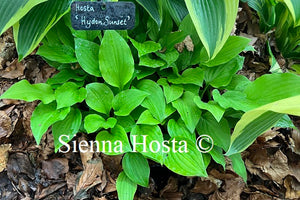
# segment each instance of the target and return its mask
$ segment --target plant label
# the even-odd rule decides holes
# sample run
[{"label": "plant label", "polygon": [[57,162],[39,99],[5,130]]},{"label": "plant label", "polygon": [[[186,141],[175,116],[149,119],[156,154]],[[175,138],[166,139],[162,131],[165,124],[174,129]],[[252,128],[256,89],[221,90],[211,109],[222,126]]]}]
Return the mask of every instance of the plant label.
[{"label": "plant label", "polygon": [[76,30],[125,30],[134,28],[135,22],[135,4],[131,2],[92,2],[76,1],[71,4],[71,17],[72,27]]}]

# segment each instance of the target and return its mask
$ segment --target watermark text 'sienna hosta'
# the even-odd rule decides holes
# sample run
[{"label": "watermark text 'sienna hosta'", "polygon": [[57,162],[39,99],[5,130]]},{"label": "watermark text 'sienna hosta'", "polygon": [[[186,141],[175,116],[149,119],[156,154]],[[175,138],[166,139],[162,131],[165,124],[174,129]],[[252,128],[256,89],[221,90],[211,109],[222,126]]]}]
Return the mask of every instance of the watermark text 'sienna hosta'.
[{"label": "watermark text 'sienna hosta'", "polygon": [[[99,149],[109,155],[123,154],[123,171],[117,179],[117,188],[120,200],[132,200],[138,184],[147,188],[150,170],[147,159],[153,160],[167,167],[176,173],[187,176],[207,176],[206,169],[212,159],[225,168],[225,155],[231,159],[234,170],[246,181],[246,170],[240,154],[262,133],[272,127],[280,125],[284,127],[290,126],[290,120],[287,114],[300,116],[300,76],[290,73],[281,73],[274,63],[269,73],[252,82],[242,75],[235,74],[243,67],[244,57],[238,55],[243,51],[254,51],[253,47],[249,46],[249,39],[237,36],[230,36],[237,15],[239,0],[133,0],[137,7],[135,29],[126,31],[76,31],[71,27],[70,16],[70,8],[71,0],[0,0],[0,35],[12,25],[17,49],[20,61],[41,45],[36,52],[50,65],[56,68],[60,72],[46,82],[32,85],[25,79],[15,84],[2,95],[0,99],[18,99],[28,101],[41,101],[32,114],[31,127],[37,144],[51,125],[56,150],[66,151],[70,147],[67,143],[79,132],[88,133],[98,133],[95,139]],[[267,31],[275,27],[277,45],[282,54],[292,62],[300,57],[300,0],[242,0],[259,13],[262,31]],[[200,146],[207,147],[213,144],[213,148],[208,153],[201,153],[196,145],[196,138],[207,134],[212,140],[197,140]],[[181,43],[181,47],[174,48],[177,43]]]}]

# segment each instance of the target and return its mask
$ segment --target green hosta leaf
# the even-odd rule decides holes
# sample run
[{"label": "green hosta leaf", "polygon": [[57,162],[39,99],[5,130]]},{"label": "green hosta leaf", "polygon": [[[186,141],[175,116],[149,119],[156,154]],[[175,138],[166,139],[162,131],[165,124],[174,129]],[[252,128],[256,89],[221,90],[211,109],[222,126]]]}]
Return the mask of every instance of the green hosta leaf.
[{"label": "green hosta leaf", "polygon": [[161,123],[157,120],[157,118],[156,120],[150,112],[149,110],[145,110],[140,116],[136,124],[152,125],[157,125]]},{"label": "green hosta leaf", "polygon": [[113,93],[109,87],[102,83],[91,83],[86,86],[87,94],[86,102],[89,107],[96,111],[104,114],[109,115],[110,111],[112,107],[112,102],[114,97]]},{"label": "green hosta leaf", "polygon": [[135,152],[139,152],[148,158],[149,158],[161,164],[163,163],[164,151],[163,153],[164,147],[162,146],[163,140],[163,136],[160,128],[156,125],[157,126],[143,125],[136,125],[132,130],[130,134],[130,139],[133,146],[133,151]]},{"label": "green hosta leaf", "polygon": [[291,14],[292,14],[295,24],[295,28],[296,26],[300,26],[300,2],[297,0],[279,0],[282,1],[286,4],[289,9]]},{"label": "green hosta leaf", "polygon": [[[190,36],[192,40],[194,45],[196,46],[203,47],[203,44],[199,45],[201,42],[199,36],[192,20],[190,14],[188,14],[183,20],[180,25],[179,28],[180,32],[184,33],[184,37],[183,38],[180,42],[181,42],[185,39],[187,35],[191,35]],[[175,43],[176,44],[179,42]],[[200,55],[200,52],[199,53]]]},{"label": "green hosta leaf", "polygon": [[183,96],[179,99],[175,100],[177,101],[172,102],[173,107],[175,107],[179,113],[186,126],[191,133],[193,133],[199,121],[199,119],[201,115],[201,111],[194,102],[193,100],[195,96],[193,93],[189,92],[185,92]]},{"label": "green hosta leaf", "polygon": [[158,84],[162,85],[164,92],[164,94],[166,98],[167,104],[172,102],[176,100],[182,96],[184,90],[183,87],[178,86],[174,85],[169,85],[166,79],[160,79],[159,81],[158,79]]},{"label": "green hosta leaf", "polygon": [[234,108],[232,109],[246,111],[259,107],[259,105],[255,102],[251,100],[247,99],[247,95],[243,92],[239,91],[228,91],[222,95],[220,94],[218,90],[213,90],[212,95],[213,93],[213,98],[219,105],[225,109],[230,108]]},{"label": "green hosta leaf", "polygon": [[196,140],[196,136],[195,133],[191,133],[186,127],[186,126],[182,120],[180,118],[177,122],[173,119],[169,120],[167,128],[169,134],[171,138],[177,137],[181,137],[190,139],[190,140],[194,141]]},{"label": "green hosta leaf", "polygon": [[141,57],[147,54],[161,50],[161,46],[160,44],[153,41],[147,41],[143,43],[140,43],[130,38],[129,38],[133,45],[138,51],[139,57]]},{"label": "green hosta leaf", "polygon": [[248,78],[242,75],[236,74],[232,76],[232,79],[230,83],[225,87],[227,91],[228,90],[233,90],[240,91],[244,91],[247,86],[252,83]]},{"label": "green hosta leaf", "polygon": [[256,11],[259,16],[260,20],[260,26],[262,31],[266,33],[267,32],[275,25],[276,19],[276,14],[275,9],[277,2],[276,2],[273,0],[242,0],[243,2],[247,2],[248,5]]},{"label": "green hosta leaf", "polygon": [[123,88],[125,84],[129,82],[133,76],[134,68],[134,61],[129,47],[125,40],[117,32],[112,30],[109,30],[105,32],[100,48],[99,57],[99,64],[101,73],[105,81],[109,84],[115,87]]},{"label": "green hosta leaf", "polygon": [[114,99],[113,102],[113,107],[115,115],[120,116],[125,116],[129,115],[131,111],[141,104],[146,97],[150,95],[149,94],[140,90],[134,89],[128,89],[117,94]]},{"label": "green hosta leaf", "polygon": [[92,75],[98,77],[102,76],[101,75],[99,67],[99,48],[100,48],[98,44],[94,43],[84,39],[76,38],[75,39],[75,47],[76,57],[83,70]]},{"label": "green hosta leaf", "polygon": [[55,100],[54,92],[53,91],[50,85],[42,83],[36,84],[31,85],[27,80],[22,80],[12,86],[2,95],[1,95],[0,99],[13,99],[22,100],[30,102],[37,100],[41,100],[44,104],[47,104]]},{"label": "green hosta leaf", "polygon": [[[168,154],[167,156],[164,164],[172,171],[178,174],[185,176],[198,176],[207,177],[206,167],[204,163],[202,154],[199,152],[196,146],[195,142],[192,141],[186,138],[182,138],[178,137],[180,138],[173,138],[177,141],[172,149]],[[188,152],[184,152],[183,148],[185,145]],[[182,148],[182,152],[180,152],[181,147]]]},{"label": "green hosta leaf", "polygon": [[220,121],[223,116],[223,115],[225,111],[225,109],[224,109],[215,102],[214,101],[210,101],[207,103],[202,102],[200,98],[201,97],[196,96],[194,99],[195,104],[201,109],[204,109],[210,112],[215,118],[218,122]]},{"label": "green hosta leaf", "polygon": [[242,159],[241,154],[235,154],[228,157],[230,158],[232,162],[232,166],[234,170],[237,174],[243,178],[244,182],[247,182],[247,171],[243,160]]},{"label": "green hosta leaf", "polygon": [[235,0],[185,0],[188,9],[193,22],[195,26],[199,36],[205,48],[208,53],[210,59],[214,59],[215,57],[220,51],[224,45],[228,38],[232,30],[237,16],[239,0]]},{"label": "green hosta leaf", "polygon": [[79,103],[83,101],[87,96],[87,92],[85,88],[79,88],[76,83],[71,82],[67,82],[55,90],[55,96],[57,103],[57,109],[59,109],[65,107],[69,107],[77,103]]},{"label": "green hosta leaf", "polygon": [[0,35],[2,35],[8,28],[12,26],[23,17],[35,6],[43,2],[48,1],[46,0],[13,0],[15,1],[0,0],[1,7],[0,8],[1,17],[0,26]]},{"label": "green hosta leaf", "polygon": [[134,199],[134,195],[137,189],[137,184],[132,181],[128,178],[124,172],[121,172],[118,177],[116,181],[116,186],[118,195],[118,199],[121,200],[132,200]]},{"label": "green hosta leaf", "polygon": [[270,71],[272,73],[283,73],[283,72],[274,55],[271,49],[269,42],[267,42],[267,46],[270,57],[269,61],[271,66]]},{"label": "green hosta leaf", "polygon": [[283,113],[287,114],[300,116],[300,109],[299,105],[300,99],[300,95],[298,95],[293,97],[287,98],[270,103],[253,110],[249,111],[245,113],[237,124],[231,137],[231,144],[229,149],[226,155],[230,155],[242,152],[244,150],[254,142],[256,138],[275,125],[284,115]]},{"label": "green hosta leaf", "polygon": [[36,54],[41,56],[51,61],[53,61],[61,63],[76,63],[77,61],[76,57],[75,56],[75,52],[73,48],[69,46],[58,44],[53,44],[47,45],[45,44],[40,47],[39,48]]},{"label": "green hosta leaf", "polygon": [[150,172],[150,168],[147,160],[142,154],[138,153],[126,153],[122,161],[122,166],[125,173],[133,182],[144,187],[148,187],[149,181]]},{"label": "green hosta leaf", "polygon": [[219,122],[217,122],[213,115],[208,112],[201,116],[199,123],[197,127],[197,131],[199,135],[209,135],[217,146],[221,147],[225,150],[229,149],[230,141],[230,129],[228,123],[224,118]]},{"label": "green hosta leaf", "polygon": [[165,119],[165,115],[166,105],[164,95],[162,90],[157,83],[154,82],[150,80],[142,80],[137,86],[137,88],[151,95],[146,97],[147,98],[143,101],[142,106],[148,109],[155,118],[161,122]]},{"label": "green hosta leaf", "polygon": [[191,69],[186,69],[182,74],[181,76],[174,78],[176,77],[172,77],[168,78],[168,80],[170,83],[177,84],[193,84],[198,86],[202,86],[204,77],[204,73],[202,69],[200,68],[189,68]]},{"label": "green hosta leaf", "polygon": [[220,88],[219,87],[228,85],[231,81],[234,74],[236,74],[236,72],[242,69],[245,57],[237,56],[237,57],[233,59],[227,63],[219,66],[213,67],[209,67],[204,70],[204,80],[212,86],[216,88]]},{"label": "green hosta leaf", "polygon": [[288,115],[284,115],[276,124],[275,127],[286,128],[291,128],[295,129],[296,128],[291,119]]},{"label": "green hosta leaf", "polygon": [[168,51],[164,53],[157,52],[156,55],[162,59],[166,62],[165,66],[162,67],[161,70],[167,68],[172,67],[179,57],[180,54],[179,54],[177,50],[171,50],[173,51]]},{"label": "green hosta leaf", "polygon": [[136,70],[137,75],[136,73],[137,80],[140,80],[155,73],[156,71],[156,69],[154,68],[150,68],[140,67],[140,69]]},{"label": "green hosta leaf", "polygon": [[209,153],[215,162],[223,166],[224,171],[226,167],[226,164],[225,157],[224,157],[222,148],[219,147],[214,145],[213,149],[210,151],[209,152]]},{"label": "green hosta leaf", "polygon": [[101,128],[107,129],[115,127],[117,120],[114,118],[109,118],[106,120],[102,117],[100,115],[94,114],[89,114],[91,115],[87,115],[84,120],[84,128],[87,132],[88,133],[92,133],[96,131]]},{"label": "green hosta leaf", "polygon": [[145,8],[145,9],[157,24],[160,28],[162,22],[161,15],[161,8],[160,4],[158,0],[150,0],[152,1],[146,0],[137,0],[137,1],[141,6]]},{"label": "green hosta leaf", "polygon": [[244,92],[247,94],[247,98],[251,100],[256,101],[259,105],[263,105],[271,102],[290,97],[295,96],[300,94],[300,77],[296,75],[287,73],[283,74],[271,74],[265,75],[259,78],[246,88]]},{"label": "green hosta leaf", "polygon": [[139,64],[140,66],[144,66],[154,68],[158,68],[164,66],[166,64],[163,60],[159,59],[153,59],[148,56],[150,55],[146,55],[141,57],[140,56],[140,60]]},{"label": "green hosta leaf", "polygon": [[282,99],[287,98],[298,95],[300,92],[300,77],[294,74],[286,73],[281,74],[270,74],[264,75],[256,80],[252,83],[247,85],[247,86],[243,92],[237,91],[229,91],[225,93],[221,96],[218,91],[214,90],[213,93],[214,100],[218,103],[224,108],[229,108],[231,107],[237,110],[249,111],[250,110],[269,103]]},{"label": "green hosta leaf", "polygon": [[59,72],[60,73],[54,75],[53,77],[48,79],[47,82],[47,84],[53,85],[58,84],[62,84],[69,81],[69,80],[82,81],[87,77],[85,76],[81,76],[78,70],[74,70],[67,68],[63,69]]},{"label": "green hosta leaf", "polygon": [[108,155],[119,155],[127,152],[131,152],[132,150],[128,140],[128,138],[124,128],[119,125],[117,125],[113,128],[112,128],[110,132],[106,131],[101,131],[96,137],[96,141],[100,142],[99,143],[99,150],[104,153]]},{"label": "green hosta leaf", "polygon": [[132,116],[128,115],[130,116],[118,116],[117,119],[117,123],[123,127],[124,128],[126,132],[130,132],[132,128],[136,125],[135,121]]},{"label": "green hosta leaf", "polygon": [[[71,0],[59,0],[61,1],[53,0],[49,0],[36,6],[27,13],[25,17],[24,17],[18,22],[14,26],[14,37],[16,44],[17,49],[19,56],[19,60],[21,60],[31,53],[39,44],[44,37],[47,33],[59,20],[68,10],[71,2]],[[37,19],[39,20],[32,20]]]},{"label": "green hosta leaf", "polygon": [[[203,60],[205,62],[204,64],[209,67],[216,66],[217,66],[228,62],[239,55],[248,45],[251,40],[247,38],[236,36],[230,36],[226,42],[223,47],[213,60],[211,60],[210,61],[207,55],[204,49],[201,52],[202,62]],[[209,60],[207,63],[205,61]]]},{"label": "green hosta leaf", "polygon": [[32,114],[31,121],[31,126],[32,132],[37,143],[38,145],[43,135],[52,124],[61,120],[65,119],[68,114],[70,111],[70,107],[59,109],[56,108],[56,103],[53,102],[53,103],[45,105],[46,104],[41,103],[38,105]]},{"label": "green hosta leaf", "polygon": [[[59,148],[63,146],[65,144],[60,143],[60,135],[61,137],[62,135],[61,139],[66,143],[67,143],[72,140],[72,139],[78,132],[81,125],[82,117],[82,115],[79,109],[75,108],[71,108],[70,112],[69,113],[66,117],[66,118],[53,124],[52,127],[52,132],[54,140],[55,152],[57,152]],[[65,138],[68,140],[63,140]]]},{"label": "green hosta leaf", "polygon": [[188,16],[188,11],[186,7],[185,2],[182,0],[166,0],[162,2],[165,3],[166,7],[168,10],[170,14],[176,23],[178,26],[187,14]]}]

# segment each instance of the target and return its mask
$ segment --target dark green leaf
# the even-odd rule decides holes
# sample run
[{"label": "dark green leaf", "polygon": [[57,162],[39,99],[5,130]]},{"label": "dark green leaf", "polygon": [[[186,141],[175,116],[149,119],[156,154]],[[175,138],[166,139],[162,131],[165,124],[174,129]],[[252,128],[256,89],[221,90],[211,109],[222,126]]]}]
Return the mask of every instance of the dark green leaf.
[{"label": "dark green leaf", "polygon": [[230,142],[230,129],[228,123],[224,118],[219,122],[217,122],[213,115],[208,112],[207,111],[200,119],[199,123],[197,127],[197,131],[199,135],[209,135],[212,139],[215,145],[222,147],[225,151],[229,148]]},{"label": "dark green leaf", "polygon": [[245,165],[243,160],[242,159],[241,154],[235,154],[228,157],[230,158],[232,162],[232,166],[234,170],[237,174],[243,178],[244,182],[247,182],[247,173]]},{"label": "dark green leaf", "polygon": [[132,181],[128,178],[124,172],[121,172],[118,177],[116,181],[116,186],[118,195],[118,199],[121,200],[132,200],[134,199],[134,195],[137,189],[137,184]]},{"label": "dark green leaf", "polygon": [[144,187],[148,187],[149,181],[150,172],[150,168],[147,160],[142,154],[138,153],[126,153],[122,161],[122,166],[125,173],[133,182]]}]

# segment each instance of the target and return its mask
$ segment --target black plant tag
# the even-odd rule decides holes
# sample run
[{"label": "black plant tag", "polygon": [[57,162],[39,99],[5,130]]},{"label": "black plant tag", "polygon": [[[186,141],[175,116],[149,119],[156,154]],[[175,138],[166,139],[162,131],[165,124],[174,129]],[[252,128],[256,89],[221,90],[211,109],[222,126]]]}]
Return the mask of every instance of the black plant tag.
[{"label": "black plant tag", "polygon": [[71,17],[72,27],[77,30],[123,30],[130,29],[134,28],[135,22],[135,4],[131,2],[93,2],[81,1],[77,1],[72,3],[71,8]]}]

